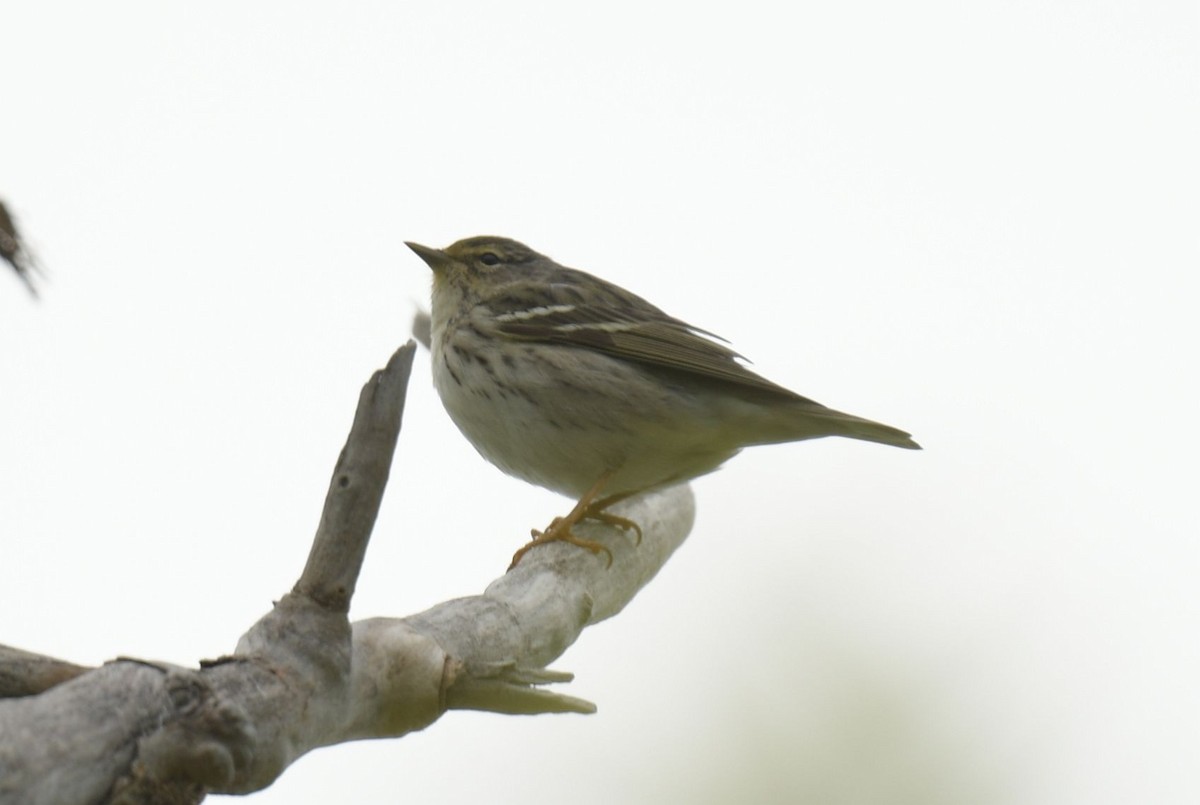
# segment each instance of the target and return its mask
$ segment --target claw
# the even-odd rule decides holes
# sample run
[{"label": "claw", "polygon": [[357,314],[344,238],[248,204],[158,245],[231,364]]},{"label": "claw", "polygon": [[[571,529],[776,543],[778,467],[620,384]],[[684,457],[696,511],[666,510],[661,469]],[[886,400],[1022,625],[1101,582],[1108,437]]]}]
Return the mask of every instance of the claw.
[{"label": "claw", "polygon": [[639,524],[632,520],[603,511],[590,511],[584,516],[588,519],[592,519],[627,530],[633,530],[636,536],[635,545],[640,545],[643,538],[643,533]]},{"label": "claw", "polygon": [[606,567],[611,568],[613,561],[613,555],[610,549],[598,541],[584,539],[577,536],[568,529],[564,531],[561,527],[564,518],[557,518],[544,532],[536,529],[531,529],[532,540],[515,552],[510,563],[509,570],[513,569],[524,555],[531,549],[539,545],[554,542],[565,542],[588,550],[594,554],[605,553],[607,561]]},{"label": "claw", "polygon": [[513,555],[509,570],[515,567],[529,550],[541,544],[560,541],[569,543],[585,549],[597,555],[604,553],[607,559],[607,567],[611,568],[613,561],[612,551],[599,542],[578,537],[571,528],[587,518],[628,530],[634,530],[636,537],[635,544],[640,545],[643,535],[641,527],[635,521],[604,511],[610,506],[634,494],[633,492],[625,492],[595,500],[613,473],[608,472],[580,499],[570,513],[563,517],[556,517],[544,531],[531,529],[532,540],[521,548]]}]

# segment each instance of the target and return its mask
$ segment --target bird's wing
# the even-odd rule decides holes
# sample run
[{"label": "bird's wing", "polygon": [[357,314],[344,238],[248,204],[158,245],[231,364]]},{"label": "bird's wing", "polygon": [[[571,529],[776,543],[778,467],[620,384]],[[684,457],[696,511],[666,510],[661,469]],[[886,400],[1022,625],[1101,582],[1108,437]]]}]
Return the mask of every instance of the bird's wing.
[{"label": "bird's wing", "polygon": [[575,293],[554,293],[554,289],[542,286],[543,304],[498,317],[498,332],[515,339],[567,345],[586,348],[634,362],[730,383],[774,395],[782,395],[792,401],[813,402],[752,372],[739,362],[742,356],[718,341],[719,337],[671,317],[639,298],[636,305],[626,305],[615,299],[606,304],[582,304]]}]

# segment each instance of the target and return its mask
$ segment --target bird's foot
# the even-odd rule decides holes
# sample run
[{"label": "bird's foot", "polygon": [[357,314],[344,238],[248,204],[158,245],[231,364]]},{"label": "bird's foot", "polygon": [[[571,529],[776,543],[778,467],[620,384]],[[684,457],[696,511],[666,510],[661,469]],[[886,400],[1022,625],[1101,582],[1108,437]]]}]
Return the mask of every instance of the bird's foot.
[{"label": "bird's foot", "polygon": [[529,550],[539,545],[554,542],[565,542],[585,549],[597,555],[602,553],[606,555],[607,567],[611,567],[613,560],[612,551],[600,542],[579,537],[570,529],[582,517],[576,518],[575,522],[568,522],[569,517],[556,517],[544,532],[533,528],[531,532],[532,540],[520,548],[513,556],[509,569],[511,570]]},{"label": "bird's foot", "polygon": [[606,500],[595,503],[596,510],[590,510],[583,516],[587,519],[592,519],[606,524],[615,526],[627,531],[634,530],[636,539],[634,544],[639,546],[643,538],[643,531],[639,524],[628,518],[623,517],[604,511],[603,507],[611,504]]},{"label": "bird's foot", "polygon": [[554,542],[566,542],[585,549],[596,555],[605,554],[607,559],[607,567],[611,567],[614,559],[611,550],[601,543],[577,536],[571,529],[584,520],[594,520],[626,530],[633,530],[636,535],[636,544],[640,545],[643,535],[641,527],[633,520],[607,512],[606,508],[634,494],[627,492],[596,500],[611,474],[602,477],[577,503],[570,513],[563,517],[556,517],[544,531],[531,530],[532,540],[514,554],[509,569],[511,570],[529,550],[539,545]]}]

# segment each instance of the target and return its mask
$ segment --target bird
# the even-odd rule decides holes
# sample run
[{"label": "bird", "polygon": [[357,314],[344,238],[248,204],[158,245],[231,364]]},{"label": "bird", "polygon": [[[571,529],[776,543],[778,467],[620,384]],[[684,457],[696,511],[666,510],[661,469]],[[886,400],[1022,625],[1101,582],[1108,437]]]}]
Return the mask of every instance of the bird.
[{"label": "bird", "polygon": [[441,250],[406,240],[405,244],[432,269],[431,342],[433,383],[449,416],[479,453],[503,472],[577,500],[570,512],[531,532],[532,540],[514,554],[510,569],[537,545],[561,541],[613,558],[608,547],[576,535],[572,529],[584,520],[599,520],[642,535],[639,524],[606,511],[619,500],[708,474],[748,446],[839,436],[910,449],[921,449],[907,431],[823,406],[751,371],[722,337],[671,316],[633,292],[584,271],[567,267],[513,239],[487,235],[464,238]]}]

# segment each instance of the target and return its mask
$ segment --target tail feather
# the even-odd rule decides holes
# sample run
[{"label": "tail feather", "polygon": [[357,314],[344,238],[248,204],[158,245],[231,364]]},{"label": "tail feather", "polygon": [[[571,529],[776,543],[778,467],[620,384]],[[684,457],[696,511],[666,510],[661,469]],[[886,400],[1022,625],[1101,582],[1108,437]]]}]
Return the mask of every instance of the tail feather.
[{"label": "tail feather", "polygon": [[801,404],[791,407],[783,417],[775,418],[771,427],[767,428],[760,443],[774,443],[832,436],[838,436],[890,445],[906,449],[922,449],[906,431],[884,424],[825,407],[817,403],[806,400]]},{"label": "tail feather", "polygon": [[826,408],[828,421],[838,427],[830,434],[916,450],[922,449],[920,445],[913,440],[910,433],[891,426]]}]

